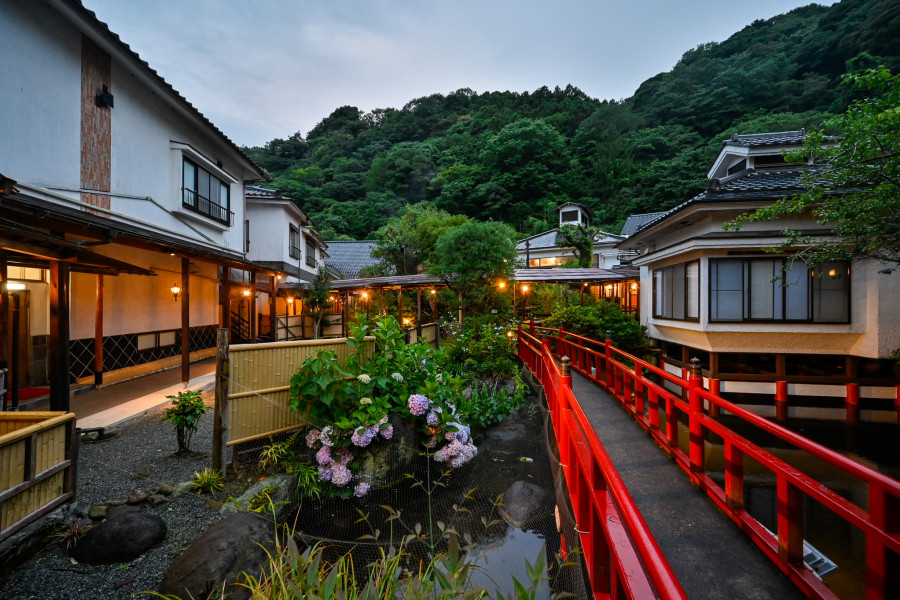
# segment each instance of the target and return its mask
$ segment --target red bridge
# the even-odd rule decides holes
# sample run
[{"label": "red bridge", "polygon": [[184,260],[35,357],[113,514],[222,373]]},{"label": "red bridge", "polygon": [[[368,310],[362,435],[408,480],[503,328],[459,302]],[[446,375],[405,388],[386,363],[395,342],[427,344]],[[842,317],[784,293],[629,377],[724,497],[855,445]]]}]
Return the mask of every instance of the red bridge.
[{"label": "red bridge", "polygon": [[[868,600],[900,598],[900,482],[735,405],[718,395],[716,379],[705,385],[697,363],[687,378],[680,378],[605,343],[553,329],[519,328],[518,354],[544,389],[592,591],[595,598],[864,598]],[[819,532],[806,530],[805,523],[812,514],[835,530],[853,530],[846,539],[837,535],[835,564],[805,539]],[[774,495],[753,511],[749,505],[750,471],[774,481]],[[850,481],[863,492],[848,499],[821,481],[823,472]],[[790,463],[809,465],[811,475]],[[764,446],[754,442],[761,435],[769,440]]]}]

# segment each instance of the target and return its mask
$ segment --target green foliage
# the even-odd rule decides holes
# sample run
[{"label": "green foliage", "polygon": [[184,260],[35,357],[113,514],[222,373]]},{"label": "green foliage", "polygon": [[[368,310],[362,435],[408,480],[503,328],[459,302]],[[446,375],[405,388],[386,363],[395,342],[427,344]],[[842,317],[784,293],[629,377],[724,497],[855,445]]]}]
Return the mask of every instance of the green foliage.
[{"label": "green foliage", "polygon": [[192,484],[194,489],[201,493],[208,493],[224,489],[225,485],[225,477],[220,471],[207,468],[194,474]]},{"label": "green foliage", "polygon": [[258,463],[259,469],[264,472],[271,469],[276,469],[295,476],[297,480],[297,487],[301,497],[320,498],[322,490],[318,478],[318,472],[316,467],[300,460],[297,451],[299,432],[293,434],[286,440],[278,442],[271,440],[261,453]]},{"label": "green foliage", "polygon": [[526,386],[518,370],[513,376],[516,384],[515,392],[511,394],[505,389],[498,389],[480,381],[473,382],[471,386],[471,392],[469,396],[460,401],[459,411],[472,426],[488,427],[501,421],[523,403],[526,395]]},{"label": "green foliage", "polygon": [[330,275],[327,269],[324,265],[320,265],[317,270],[314,279],[312,287],[304,299],[307,313],[311,315],[315,321],[314,338],[318,339],[321,322],[328,309],[333,306],[333,302],[330,298],[330,289],[329,285]]},{"label": "green foliage", "polygon": [[435,207],[432,203],[422,203],[406,207],[401,217],[390,219],[387,225],[375,232],[375,237],[378,242],[377,246],[372,252],[372,256],[380,261],[379,274],[405,273],[407,254],[416,264],[424,265],[434,262],[436,241],[447,231],[466,222],[469,218],[462,215],[452,215]]},{"label": "green foliage", "polygon": [[163,420],[171,422],[175,428],[179,453],[189,452],[192,435],[199,428],[199,420],[205,412],[211,409],[204,404],[201,391],[197,390],[193,391],[187,390],[166,397],[172,401],[172,406],[166,409]]},{"label": "green foliage", "polygon": [[556,245],[561,248],[572,248],[572,252],[574,257],[571,266],[579,268],[587,268],[591,267],[594,242],[602,232],[598,226],[591,226],[584,223],[580,223],[577,225],[566,224],[559,227]]},{"label": "green foliage", "polygon": [[611,332],[614,346],[631,354],[637,354],[647,345],[646,330],[634,317],[624,312],[618,305],[604,301],[600,301],[593,305],[586,306],[572,305],[559,305],[543,323],[549,327],[562,327],[566,332],[590,338],[601,342],[605,340],[607,331]]},{"label": "green foliage", "polygon": [[488,316],[465,319],[463,326],[453,325],[447,328],[448,337],[443,343],[447,367],[468,380],[488,380],[495,382],[499,379],[512,378],[517,371],[516,349],[512,340],[507,334],[510,330],[509,326],[503,325]]},{"label": "green foliage", "polygon": [[846,112],[825,122],[824,126],[841,132],[838,145],[830,144],[822,131],[807,134],[804,149],[795,158],[813,157],[824,168],[810,171],[804,178],[805,193],[787,198],[734,220],[728,226],[737,229],[748,221],[763,221],[808,212],[818,224],[832,229],[832,237],[814,237],[797,230],[787,231],[783,249],[803,248],[792,255],[794,260],[802,260],[811,265],[866,258],[880,261],[886,274],[900,267],[900,74],[892,75],[884,66],[846,77],[845,82],[866,92],[865,98],[855,101]]}]

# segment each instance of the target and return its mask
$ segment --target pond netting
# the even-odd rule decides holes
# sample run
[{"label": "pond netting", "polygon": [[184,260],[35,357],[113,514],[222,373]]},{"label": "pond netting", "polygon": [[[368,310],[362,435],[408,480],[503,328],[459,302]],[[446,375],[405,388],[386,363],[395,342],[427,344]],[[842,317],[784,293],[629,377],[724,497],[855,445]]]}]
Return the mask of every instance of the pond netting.
[{"label": "pond netting", "polygon": [[[391,440],[377,439],[365,448],[353,448],[352,456],[342,458],[353,472],[353,481],[341,487],[325,483],[318,497],[297,492],[284,518],[306,546],[320,545],[327,560],[350,554],[357,575],[364,579],[366,567],[395,548],[406,552],[406,569],[415,574],[426,567],[433,557],[447,551],[450,536],[455,536],[471,569],[471,586],[507,594],[515,591],[513,576],[528,588],[528,566],[542,560],[546,566],[538,597],[567,592],[578,598],[586,598],[581,553],[551,424],[542,395],[531,393],[520,407],[498,424],[471,434],[478,453],[456,469],[430,449],[424,436],[393,416]],[[300,462],[315,464],[321,444],[306,444],[311,431],[322,431],[324,423],[297,431],[278,434],[266,442],[236,446],[233,459],[237,465],[254,463],[275,445],[289,445]]]}]

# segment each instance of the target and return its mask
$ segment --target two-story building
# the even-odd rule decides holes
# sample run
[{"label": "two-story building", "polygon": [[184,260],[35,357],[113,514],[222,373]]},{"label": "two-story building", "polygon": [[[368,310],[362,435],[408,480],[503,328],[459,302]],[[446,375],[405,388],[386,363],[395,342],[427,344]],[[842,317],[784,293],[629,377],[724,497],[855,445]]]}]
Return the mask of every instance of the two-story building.
[{"label": "two-story building", "polygon": [[[558,245],[559,235],[559,228],[565,225],[580,226],[588,226],[594,215],[590,207],[567,201],[555,209],[559,220],[559,227],[518,241],[517,246],[517,256],[526,268],[551,268],[560,266],[574,259],[572,248]],[[600,231],[593,243],[591,267],[608,269],[619,265],[618,252],[615,245],[624,238],[619,235]]]},{"label": "two-story building", "polygon": [[[3,281],[0,312],[0,359],[7,369],[13,405],[19,388],[49,384],[53,409],[68,408],[70,385],[76,381],[102,383],[180,364],[186,382],[191,361],[214,352],[217,327],[229,327],[234,304],[259,282],[269,281],[273,308],[278,276],[301,277],[307,270],[300,261],[293,270],[280,263],[282,255],[248,254],[248,241],[266,239],[268,234],[249,235],[256,208],[254,201],[245,209],[244,186],[268,177],[244,152],[77,0],[8,0],[0,3],[0,57],[0,277]],[[302,215],[285,204],[276,210],[304,223]],[[289,236],[289,223],[281,221],[278,230]],[[306,236],[320,253],[322,248],[314,236]]]},{"label": "two-story building", "polygon": [[810,215],[748,223],[736,232],[722,227],[736,217],[803,191],[801,176],[817,166],[785,159],[784,151],[802,146],[804,131],[785,132],[735,136],[723,142],[722,149],[708,172],[708,190],[672,209],[645,221],[618,248],[633,255],[632,264],[640,268],[642,285],[641,314],[651,337],[660,343],[667,368],[679,374],[693,356],[700,359],[706,375],[720,381],[724,395],[767,415],[831,418],[845,418],[848,403],[857,402],[863,419],[895,420],[896,382],[893,362],[886,359],[900,344],[900,312],[896,311],[900,277],[882,274],[877,261],[834,262],[813,268],[800,261],[790,261],[790,252],[768,252],[785,241],[784,230],[799,230],[814,238],[831,236],[831,230],[816,223]]}]

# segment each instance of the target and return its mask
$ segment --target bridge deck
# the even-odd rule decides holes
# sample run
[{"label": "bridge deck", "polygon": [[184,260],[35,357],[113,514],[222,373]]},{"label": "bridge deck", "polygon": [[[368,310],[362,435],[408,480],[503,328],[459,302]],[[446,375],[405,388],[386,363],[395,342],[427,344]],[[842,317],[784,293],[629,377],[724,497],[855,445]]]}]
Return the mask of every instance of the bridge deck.
[{"label": "bridge deck", "polygon": [[573,391],[633,498],[689,598],[704,599],[768,599],[787,600],[805,597],[732,521],[722,514],[702,490],[690,483],[688,477],[645,431],[640,428],[618,403],[594,383],[573,370]]}]

